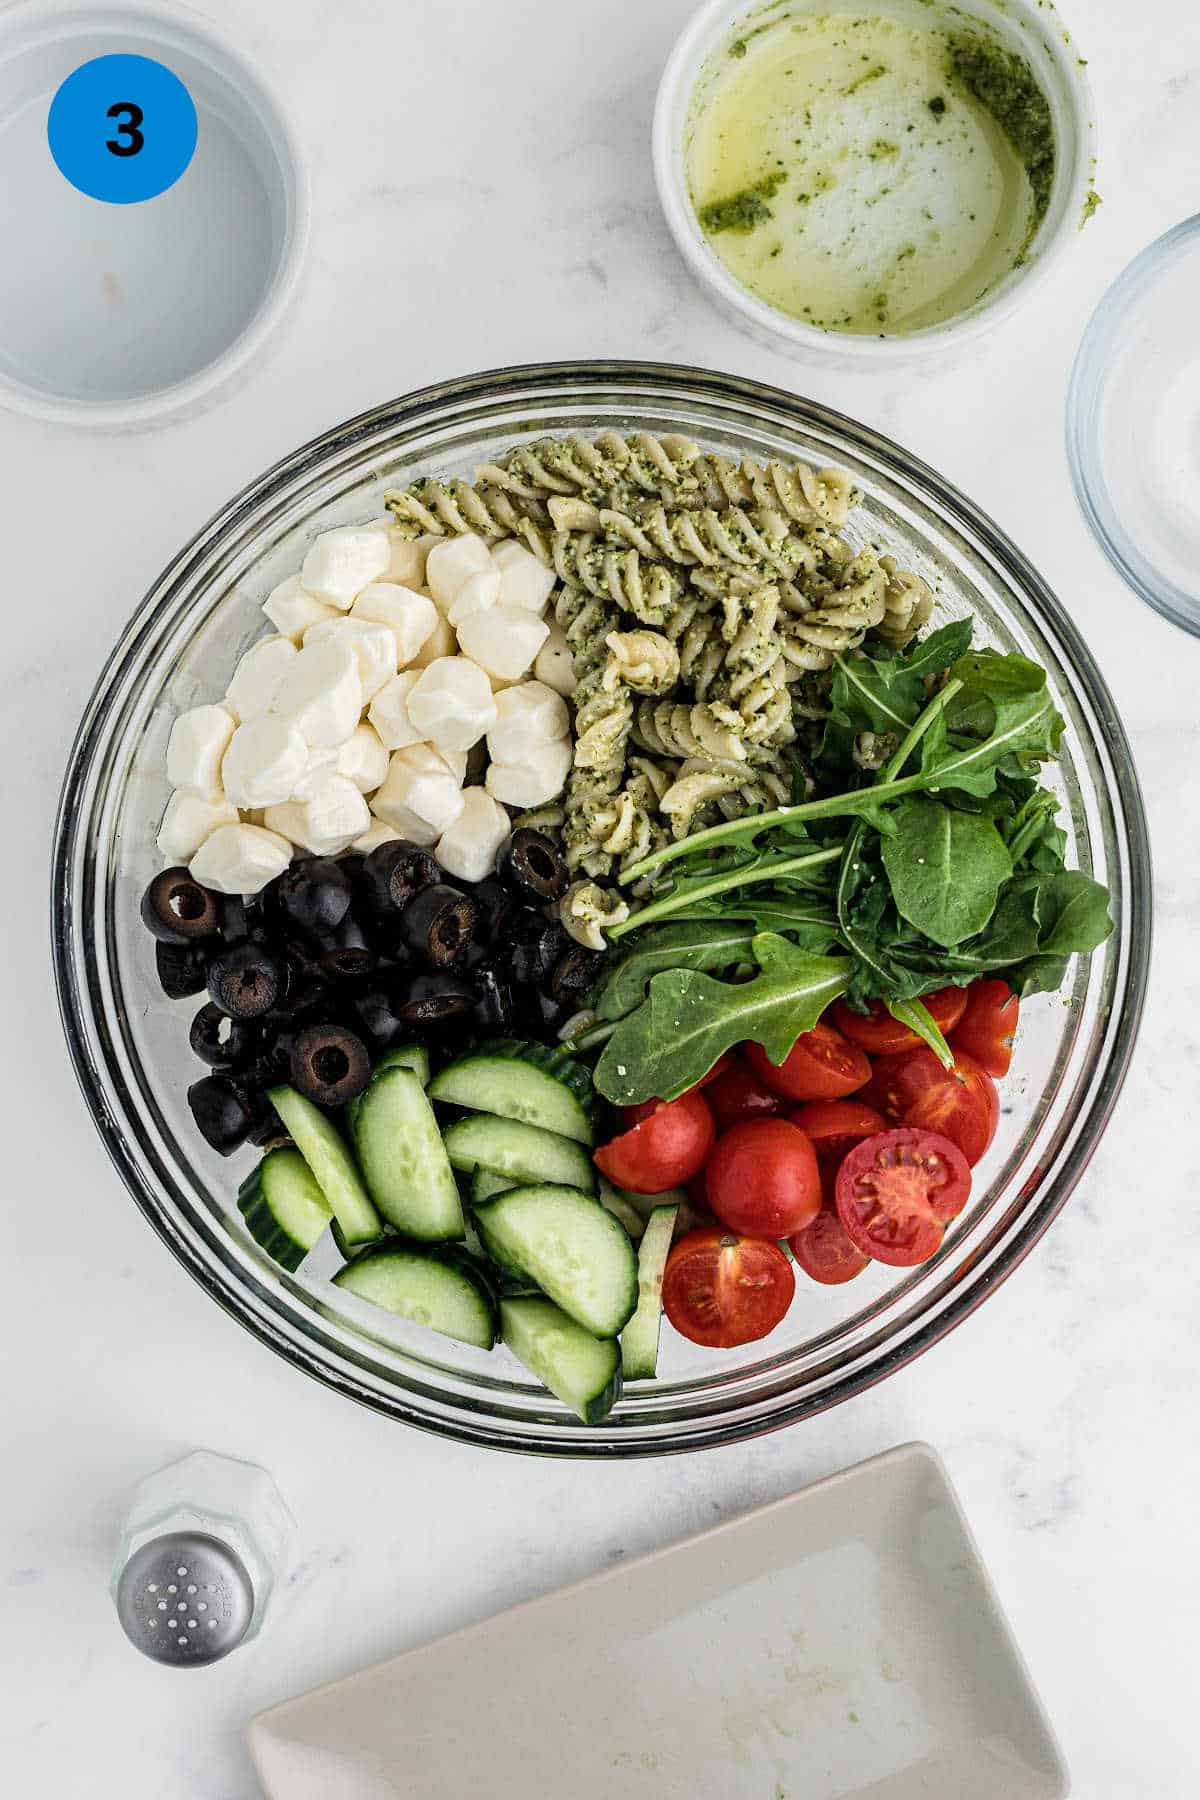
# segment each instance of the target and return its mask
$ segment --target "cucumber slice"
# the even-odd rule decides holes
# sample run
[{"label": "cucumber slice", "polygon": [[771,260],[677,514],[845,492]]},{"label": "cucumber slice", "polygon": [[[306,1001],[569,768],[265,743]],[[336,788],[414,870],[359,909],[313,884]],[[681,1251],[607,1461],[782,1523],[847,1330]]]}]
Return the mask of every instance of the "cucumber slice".
[{"label": "cucumber slice", "polygon": [[269,1090],[269,1099],[314,1176],[342,1230],[346,1243],[352,1247],[376,1239],[382,1234],[382,1223],[346,1144],[331,1120],[306,1098],[290,1087],[280,1086]]},{"label": "cucumber slice", "polygon": [[516,1296],[500,1301],[501,1335],[508,1349],[587,1425],[601,1422],[621,1395],[621,1358],[617,1342],[593,1337],[547,1299]]},{"label": "cucumber slice", "polygon": [[[383,1055],[372,1071],[372,1080],[393,1067],[406,1068],[417,1076],[423,1087],[428,1087],[430,1076],[430,1060],[428,1050],[423,1045],[411,1044],[396,1047]],[[348,1125],[353,1136],[358,1116],[366,1090],[349,1102],[346,1109]]]},{"label": "cucumber slice", "polygon": [[546,1183],[570,1186],[590,1195],[595,1189],[595,1174],[587,1151],[575,1141],[527,1123],[477,1113],[455,1122],[444,1131],[445,1149],[454,1168],[469,1172],[482,1167],[515,1183]]},{"label": "cucumber slice", "polygon": [[289,1271],[297,1268],[331,1222],[331,1208],[300,1151],[290,1147],[271,1150],[241,1185],[237,1202],[250,1235],[273,1260]]},{"label": "cucumber slice", "polygon": [[355,1258],[334,1276],[334,1285],[394,1315],[483,1349],[493,1348],[498,1326],[498,1305],[492,1289],[482,1269],[458,1246],[420,1244],[410,1240],[390,1237]]},{"label": "cucumber slice", "polygon": [[470,1202],[473,1207],[518,1184],[509,1178],[481,1167],[476,1167],[470,1177],[469,1190]]},{"label": "cucumber slice", "polygon": [[560,1134],[590,1148],[594,1141],[591,1118],[592,1084],[586,1070],[561,1053],[524,1041],[490,1043],[454,1060],[439,1073],[430,1086],[430,1098],[479,1112],[525,1123]]},{"label": "cucumber slice", "polygon": [[394,1067],[374,1077],[362,1099],[355,1127],[355,1144],[365,1183],[383,1217],[392,1225],[413,1237],[430,1240],[462,1239],[465,1227],[462,1205],[432,1106],[416,1074],[406,1068]]},{"label": "cucumber slice", "polygon": [[633,1314],[637,1303],[637,1259],[629,1237],[619,1222],[598,1203],[569,1186],[538,1185],[511,1189],[474,1209],[485,1245],[493,1246],[505,1263],[523,1274],[596,1338],[615,1336]]},{"label": "cucumber slice", "polygon": [[639,1243],[646,1228],[647,1220],[631,1202],[631,1197],[601,1176],[599,1180],[599,1198],[602,1205],[619,1220],[634,1243]]},{"label": "cucumber slice", "polygon": [[656,1375],[661,1323],[663,1282],[667,1260],[672,1245],[678,1210],[673,1204],[655,1209],[646,1225],[638,1253],[638,1279],[639,1295],[637,1309],[621,1334],[621,1349],[624,1372],[629,1379],[650,1379]]}]

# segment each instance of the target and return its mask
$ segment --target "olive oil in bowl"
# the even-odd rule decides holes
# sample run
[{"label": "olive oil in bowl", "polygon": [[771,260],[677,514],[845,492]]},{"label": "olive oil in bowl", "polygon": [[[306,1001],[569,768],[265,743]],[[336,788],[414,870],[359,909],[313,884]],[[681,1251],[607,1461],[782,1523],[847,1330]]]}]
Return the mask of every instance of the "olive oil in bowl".
[{"label": "olive oil in bowl", "polygon": [[887,11],[829,11],[778,3],[749,16],[709,58],[695,87],[687,128],[685,157],[691,201],[709,246],[736,280],[762,301],[807,326],[854,335],[905,335],[967,313],[1022,262],[1045,213],[1054,172],[1055,142],[1050,107],[1028,64],[973,20],[931,4]]}]

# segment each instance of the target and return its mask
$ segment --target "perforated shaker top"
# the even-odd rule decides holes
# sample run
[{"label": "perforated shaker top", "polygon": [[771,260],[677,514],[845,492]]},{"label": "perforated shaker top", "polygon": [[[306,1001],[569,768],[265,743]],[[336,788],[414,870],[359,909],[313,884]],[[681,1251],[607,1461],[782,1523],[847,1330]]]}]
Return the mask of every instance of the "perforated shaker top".
[{"label": "perforated shaker top", "polygon": [[146,1655],[162,1663],[189,1667],[211,1663],[229,1653],[242,1641],[252,1618],[254,1601],[253,1584],[241,1557],[222,1539],[195,1531],[176,1531],[149,1540],[130,1556],[118,1580],[116,1603],[120,1622],[131,1642]]}]

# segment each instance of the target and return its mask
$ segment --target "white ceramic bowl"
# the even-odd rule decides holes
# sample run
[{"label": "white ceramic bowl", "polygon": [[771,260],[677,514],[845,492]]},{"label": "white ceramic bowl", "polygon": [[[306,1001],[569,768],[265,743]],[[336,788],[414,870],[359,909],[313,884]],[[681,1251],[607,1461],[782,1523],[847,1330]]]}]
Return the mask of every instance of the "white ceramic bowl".
[{"label": "white ceramic bowl", "polygon": [[[287,121],[254,69],[181,6],[160,13],[125,7],[82,10],[44,0],[0,15],[0,403],[47,420],[112,428],[146,424],[206,401],[256,356],[282,315],[297,283],[309,228],[306,175]],[[46,123],[51,100],[63,81],[91,58],[130,53],[163,62],[188,88],[198,115],[198,141],[190,164],[173,186],[141,204],[107,204],[78,191],[62,176],[49,151]]]},{"label": "white ceramic bowl", "polygon": [[[910,0],[775,0],[756,5],[744,0],[710,0],[692,18],[675,45],[659,83],[651,149],[658,192],[673,237],[694,274],[735,321],[769,346],[861,367],[955,349],[1000,321],[1031,294],[1080,227],[1095,165],[1092,97],[1077,48],[1050,0]],[[948,321],[909,333],[854,335],[804,324],[758,298],[725,267],[702,232],[689,192],[686,163],[687,124],[696,81],[710,55],[760,16],[843,13],[887,16],[926,27],[941,12],[949,23],[975,20],[1027,60],[1050,104],[1057,143],[1055,175],[1047,209],[1022,266],[1012,271],[969,309]]]}]

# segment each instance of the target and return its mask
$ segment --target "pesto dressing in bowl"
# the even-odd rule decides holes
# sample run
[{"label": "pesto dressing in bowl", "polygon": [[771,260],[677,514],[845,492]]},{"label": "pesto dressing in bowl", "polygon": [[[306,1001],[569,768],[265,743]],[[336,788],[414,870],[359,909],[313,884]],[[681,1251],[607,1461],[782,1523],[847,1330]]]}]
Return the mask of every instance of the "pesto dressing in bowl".
[{"label": "pesto dressing in bowl", "polygon": [[873,12],[799,12],[772,8],[710,55],[694,91],[685,158],[691,200],[710,247],[737,280],[772,307],[814,327],[853,334],[905,333],[945,322],[970,309],[1020,264],[1046,210],[1054,168],[1054,133],[1049,106],[1026,62],[977,27],[932,7],[915,20]]}]

